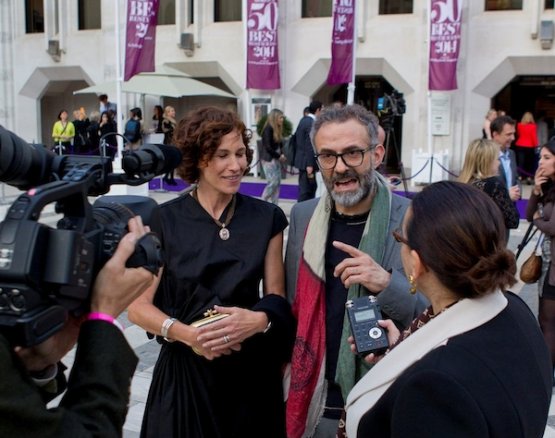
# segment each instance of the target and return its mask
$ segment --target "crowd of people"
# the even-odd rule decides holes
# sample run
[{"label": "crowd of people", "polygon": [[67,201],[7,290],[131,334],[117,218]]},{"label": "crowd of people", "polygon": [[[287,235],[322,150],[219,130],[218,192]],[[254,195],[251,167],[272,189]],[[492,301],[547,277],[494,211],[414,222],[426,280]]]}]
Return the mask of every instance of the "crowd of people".
[{"label": "crowd of people", "polygon": [[[299,171],[299,196],[288,220],[278,204],[282,164],[286,161],[283,111],[272,109],[262,129],[261,159],[267,181],[261,200],[239,193],[240,184],[252,164],[251,133],[234,111],[206,106],[189,112],[177,122],[174,108],[155,106],[150,129],[145,126],[141,108],[132,108],[124,132],[129,149],[139,148],[145,133],[163,134],[164,142],[176,145],[183,157],[175,172],[191,186],[177,198],[160,205],[160,222],[152,225],[163,247],[163,267],[159,275],[118,281],[121,286],[133,290],[132,298],[98,318],[110,323],[128,303],[128,317],[160,344],[142,423],[141,436],[328,438],[338,436],[464,436],[543,437],[551,398],[555,360],[555,267],[552,259],[540,287],[539,323],[525,302],[509,291],[516,281],[516,258],[507,246],[510,229],[518,227],[520,219],[515,203],[522,196],[520,184],[530,176],[533,187],[526,215],[543,233],[550,251],[555,242],[555,139],[540,144],[532,115],[525,114],[520,123],[494,109],[487,114],[482,137],[469,143],[458,182],[434,182],[410,199],[396,195],[379,169],[385,157],[384,134],[375,115],[360,105],[325,105],[313,100],[296,128],[294,165]],[[51,135],[59,147],[79,153],[114,129],[113,113],[118,109],[102,95],[102,110],[87,116],[79,109],[70,123],[67,111],[61,111]],[[359,355],[345,305],[366,296],[374,297],[382,315],[363,316],[388,338],[388,350]],[[97,427],[120,431],[126,410],[120,405],[129,398],[120,391],[105,394],[104,419]],[[6,346],[5,354],[21,376],[20,388],[37,393],[26,376],[41,370],[23,351]],[[40,420],[53,427],[71,420],[76,431],[93,426],[89,417],[72,417],[73,407],[68,401],[60,412],[40,410]],[[20,420],[0,401],[1,430],[16,431]],[[129,224],[135,238],[148,231],[140,222]],[[124,268],[125,252],[116,267],[127,275],[145,270]],[[55,366],[62,355],[50,355],[47,366]],[[318,172],[324,190],[316,197]],[[132,359],[121,375],[129,377]],[[285,228],[290,227],[283,258]]]},{"label": "crowd of people", "polygon": [[[117,139],[118,135],[117,122],[117,105],[109,101],[107,95],[103,94],[99,96],[99,110],[93,110],[88,116],[84,106],[73,111],[73,120],[69,120],[69,113],[65,108],[60,111],[52,129],[52,145],[48,148],[59,154],[94,155],[108,156],[113,159],[117,151]],[[123,136],[124,150],[137,150],[143,143],[144,137],[149,134],[162,134],[164,139],[159,142],[167,145],[172,144],[174,130],[177,124],[175,110],[172,106],[168,106],[164,109],[159,105],[154,106],[151,126],[145,126],[141,108],[136,107],[131,109],[124,125]],[[173,175],[166,177],[170,184],[174,184]]]}]

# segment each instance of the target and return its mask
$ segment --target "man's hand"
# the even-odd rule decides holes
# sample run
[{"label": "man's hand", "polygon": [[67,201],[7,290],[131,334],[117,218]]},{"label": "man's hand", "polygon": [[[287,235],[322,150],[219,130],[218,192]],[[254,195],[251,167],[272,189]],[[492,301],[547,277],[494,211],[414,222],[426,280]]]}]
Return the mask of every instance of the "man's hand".
[{"label": "man's hand", "polygon": [[346,289],[355,284],[361,284],[372,293],[379,293],[390,284],[391,274],[372,259],[369,255],[350,245],[335,240],[333,244],[336,248],[349,254],[350,256],[337,265],[334,271],[334,277],[340,277]]},{"label": "man's hand", "polygon": [[521,196],[520,189],[517,184],[514,186],[510,187],[509,192],[510,199],[514,202],[520,199]]},{"label": "man's hand", "polygon": [[136,216],[128,221],[129,232],[121,240],[114,254],[101,270],[96,279],[91,301],[91,312],[99,312],[108,314],[116,318],[132,302],[146,290],[153,283],[155,276],[144,268],[126,268],[125,264],[128,258],[133,254],[136,242],[145,234],[149,232],[149,228],[144,226],[140,216]]}]

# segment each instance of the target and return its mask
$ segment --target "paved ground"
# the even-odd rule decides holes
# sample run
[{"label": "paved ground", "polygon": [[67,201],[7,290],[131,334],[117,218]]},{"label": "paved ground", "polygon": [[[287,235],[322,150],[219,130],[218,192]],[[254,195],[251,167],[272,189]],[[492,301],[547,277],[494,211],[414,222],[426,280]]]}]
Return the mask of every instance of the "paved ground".
[{"label": "paved ground", "polygon": [[[124,438],[133,438],[138,437],[145,403],[152,375],[152,371],[159,352],[159,345],[154,341],[148,340],[143,330],[128,321],[124,313],[119,319],[125,328],[125,334],[130,344],[134,349],[140,360],[132,382],[130,410],[124,428]],[[527,285],[519,284],[514,287],[529,305],[533,312],[537,314],[537,285]],[[12,188],[1,184],[0,201],[0,218],[4,218],[6,209],[13,201],[18,192]],[[509,246],[514,251],[527,228],[527,221],[521,221],[519,228],[511,231]],[[551,403],[550,415],[544,438],[555,438],[555,399]],[[152,191],[148,194],[159,203],[174,198],[177,194],[160,191]],[[44,210],[42,221],[53,225],[58,217],[50,206]],[[280,205],[288,216],[294,201],[280,201]],[[63,360],[70,366],[73,359],[73,351]],[[288,179],[285,183],[294,183],[294,179]],[[530,187],[524,187],[525,197]],[[525,259],[526,253],[520,259]],[[252,177],[251,181],[256,181]]]}]

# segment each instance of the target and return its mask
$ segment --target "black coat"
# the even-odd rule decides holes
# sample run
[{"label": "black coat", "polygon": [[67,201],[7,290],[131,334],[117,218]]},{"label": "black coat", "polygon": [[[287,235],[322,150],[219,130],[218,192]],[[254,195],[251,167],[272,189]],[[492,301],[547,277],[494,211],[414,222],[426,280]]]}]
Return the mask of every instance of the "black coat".
[{"label": "black coat", "polygon": [[514,294],[507,294],[508,306],[492,320],[473,330],[451,338],[447,344],[431,351],[401,374],[372,408],[361,419],[358,430],[359,437],[485,437],[542,437],[545,429],[552,391],[553,373],[551,362],[545,343],[536,321],[526,304]]},{"label": "black coat", "polygon": [[294,164],[295,167],[300,170],[305,171],[307,167],[312,166],[316,171],[317,167],[317,163],[314,156],[315,152],[310,137],[310,132],[314,121],[313,117],[305,116],[300,121],[297,127],[296,133],[297,147]]},{"label": "black coat", "polygon": [[112,324],[100,321],[88,321],[82,324],[77,350],[66,393],[57,409],[47,410],[43,399],[44,395],[27,374],[5,338],[0,335],[0,437],[87,437],[91,436],[120,437],[128,409],[130,385],[138,360],[120,330]]}]

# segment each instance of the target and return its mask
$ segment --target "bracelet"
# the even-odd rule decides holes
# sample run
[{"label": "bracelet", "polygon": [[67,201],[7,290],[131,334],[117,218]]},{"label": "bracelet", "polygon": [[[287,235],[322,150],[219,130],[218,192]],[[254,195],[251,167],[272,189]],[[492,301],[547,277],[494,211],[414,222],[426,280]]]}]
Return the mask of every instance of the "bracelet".
[{"label": "bracelet", "polygon": [[168,318],[163,321],[161,329],[161,335],[164,339],[166,341],[171,343],[175,340],[168,338],[168,332],[170,328],[174,323],[176,320],[176,318]]},{"label": "bracelet", "polygon": [[262,333],[264,334],[268,332],[272,326],[272,321],[269,320],[268,324],[265,329],[264,329]]},{"label": "bracelet", "polygon": [[99,320],[108,322],[114,325],[119,328],[123,333],[124,329],[120,322],[112,316],[108,314],[100,312],[92,312],[87,315],[87,320]]}]

